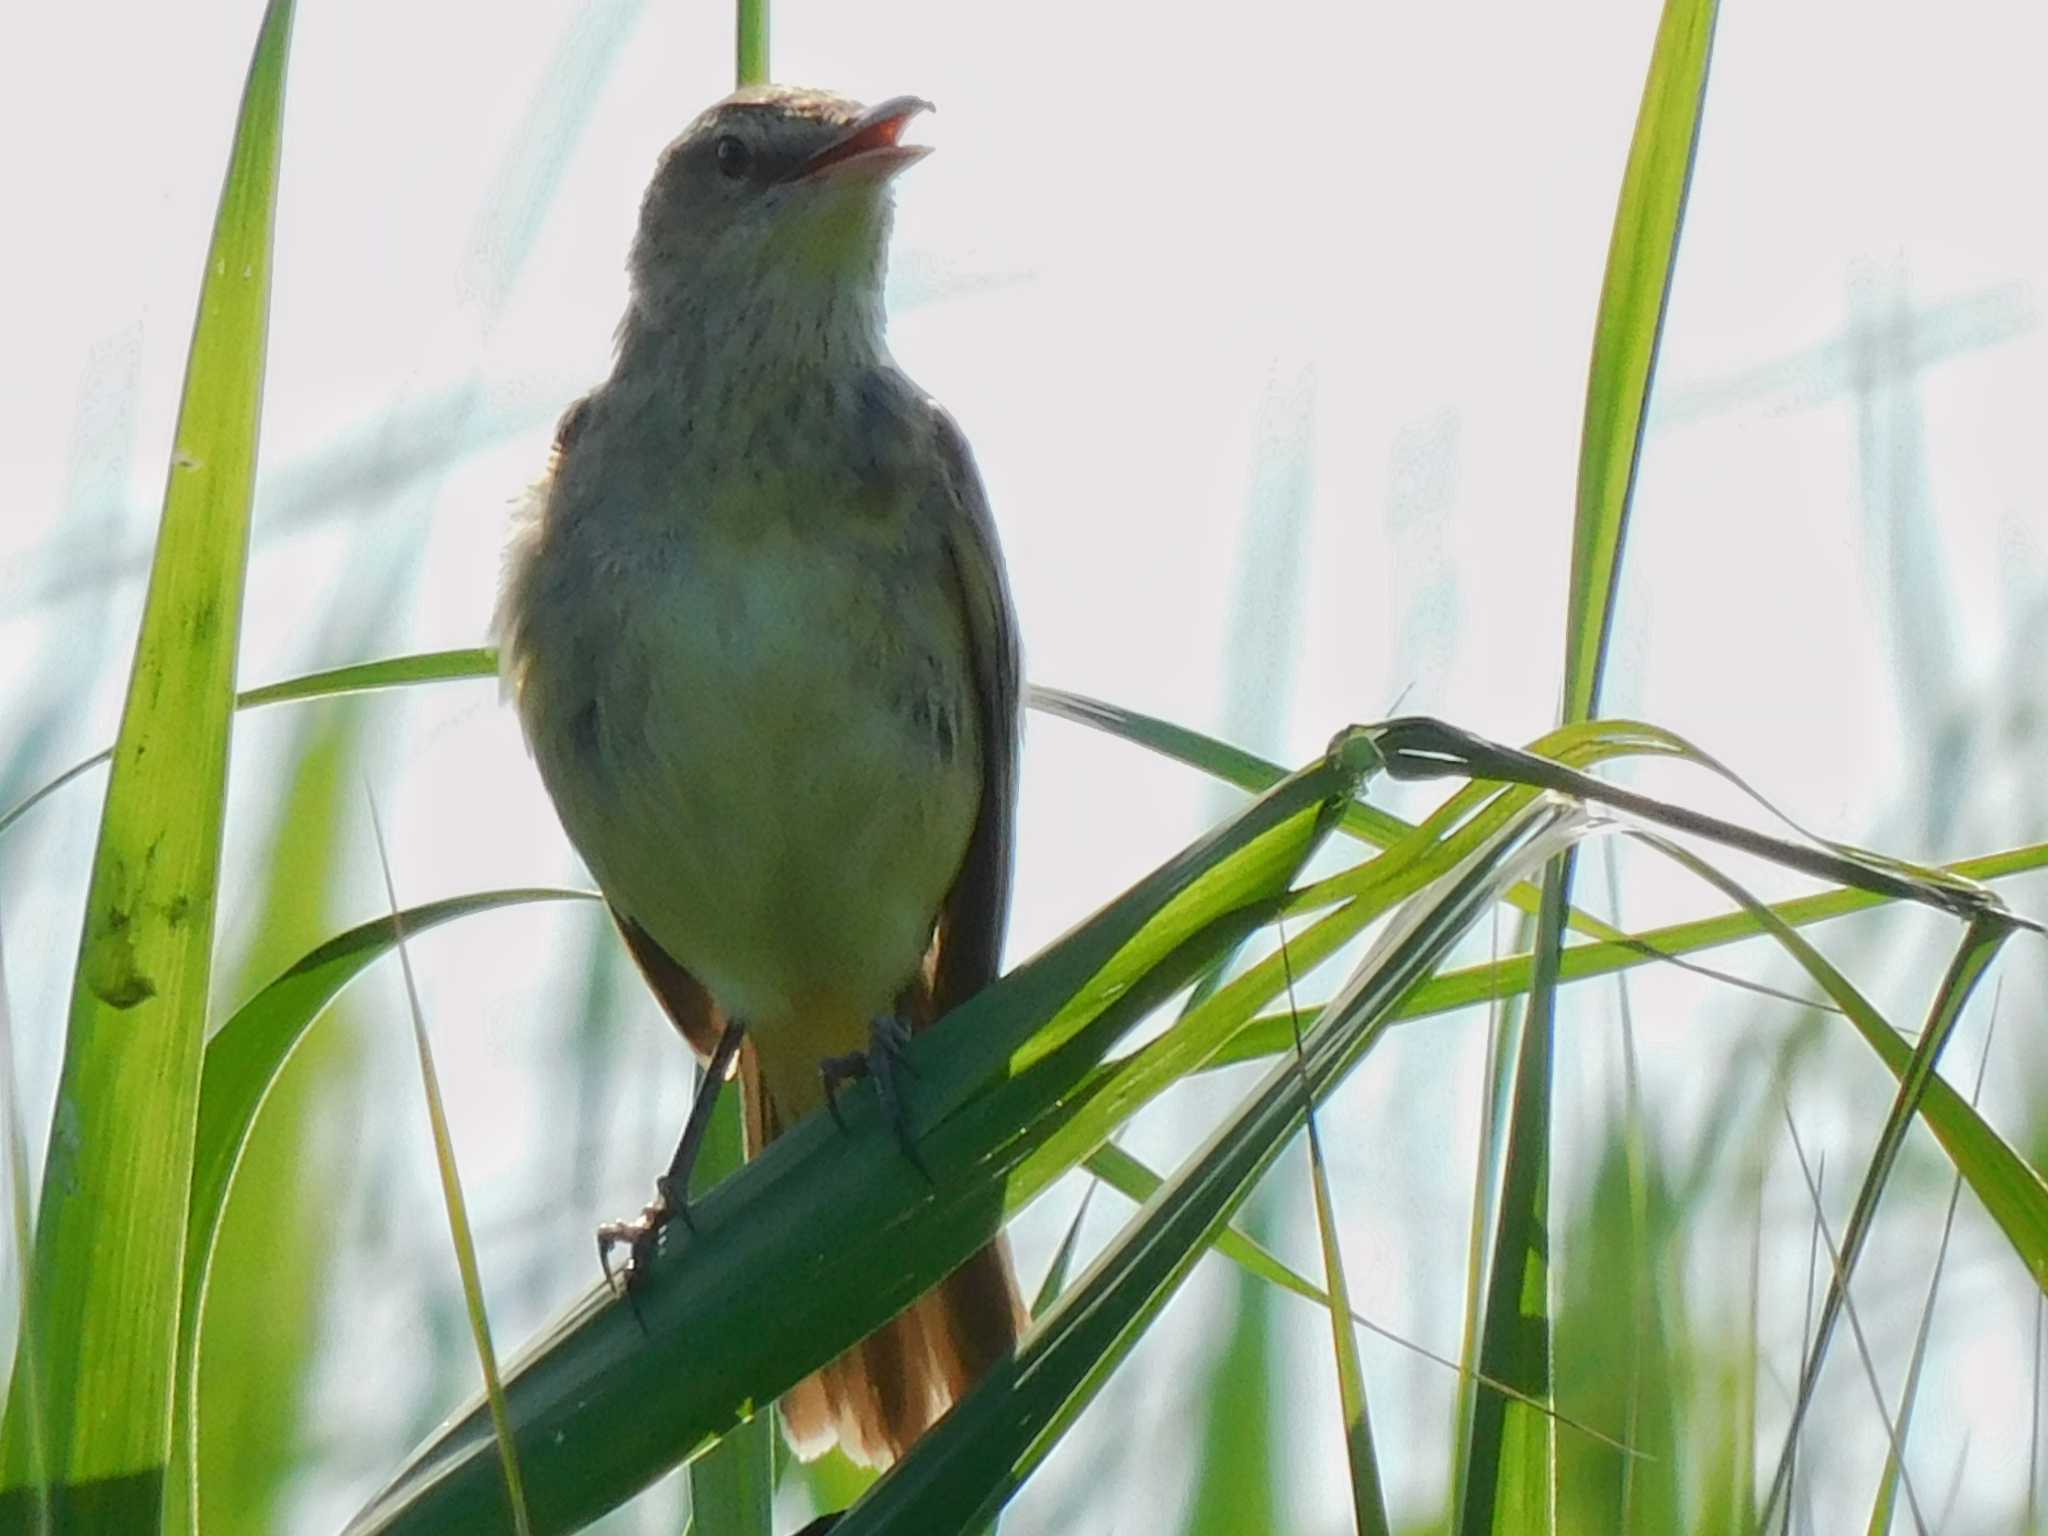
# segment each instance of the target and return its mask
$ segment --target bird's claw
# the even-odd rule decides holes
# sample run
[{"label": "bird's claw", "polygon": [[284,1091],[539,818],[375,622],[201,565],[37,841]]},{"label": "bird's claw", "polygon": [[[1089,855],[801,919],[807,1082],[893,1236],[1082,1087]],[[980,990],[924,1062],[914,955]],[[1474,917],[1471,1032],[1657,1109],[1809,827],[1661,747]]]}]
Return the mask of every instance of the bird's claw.
[{"label": "bird's claw", "polygon": [[827,1058],[819,1064],[828,1109],[843,1132],[847,1129],[837,1098],[838,1089],[850,1080],[873,1078],[885,1120],[892,1126],[905,1156],[928,1180],[931,1176],[915,1144],[901,1079],[917,1075],[906,1053],[912,1035],[904,1021],[892,1013],[879,1016],[872,1023],[869,1050]]},{"label": "bird's claw", "polygon": [[[608,1285],[629,1299],[649,1271],[662,1231],[674,1219],[694,1235],[695,1227],[687,1200],[675,1198],[668,1177],[657,1178],[655,1196],[636,1217],[606,1222],[597,1228],[596,1235],[600,1260]],[[627,1249],[627,1262],[615,1272],[611,1262],[613,1251],[622,1245]]]}]

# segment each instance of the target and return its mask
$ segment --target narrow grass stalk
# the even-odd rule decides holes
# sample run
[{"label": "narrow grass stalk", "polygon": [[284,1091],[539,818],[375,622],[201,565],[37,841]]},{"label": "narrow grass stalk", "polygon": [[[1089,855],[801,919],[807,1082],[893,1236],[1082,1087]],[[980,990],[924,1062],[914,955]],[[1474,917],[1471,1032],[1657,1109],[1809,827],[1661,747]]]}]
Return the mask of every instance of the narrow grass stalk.
[{"label": "narrow grass stalk", "polygon": [[532,1536],[516,1446],[511,1433],[459,1171],[410,956],[398,918],[400,908],[381,819],[372,795],[369,807],[403,980],[443,1196],[469,1320],[503,1470],[515,1536]]},{"label": "narrow grass stalk", "polygon": [[[1329,1314],[1351,1484],[1354,1524],[1358,1536],[1390,1536],[1391,1528],[1373,1439],[1362,1364],[1359,1355],[1337,1225],[1313,1093],[1310,1087],[1301,1037],[1297,1027],[1294,1056],[1301,1080],[1314,1204],[1330,1303]],[[1287,975],[1287,994],[1291,1006],[1295,998],[1291,967]],[[1284,961],[1288,946],[1283,925],[1280,932],[1280,953]]]},{"label": "narrow grass stalk", "polygon": [[[1867,1527],[1868,1536],[1885,1536],[1891,1525],[1897,1489],[1906,1479],[1904,1459],[1932,1329],[1933,1319],[1964,1181],[1959,1171],[1952,1178],[1942,1227],[1905,1381],[1901,1388],[1894,1437]],[[1999,1004],[1995,999],[1971,1099],[1973,1106],[1978,1102],[1995,1032]],[[1948,1522],[1945,1512],[1940,1523],[1945,1528]],[[1909,1500],[1912,1488],[1906,1483]]]},{"label": "narrow grass stalk", "polygon": [[[1901,1476],[1918,1536],[1928,1536],[1928,1528],[1910,1478],[1905,1476],[1899,1430],[1884,1401],[1873,1358],[1849,1289],[1842,1255],[1829,1228],[1819,1197],[1819,1189],[1788,1105],[1783,1107],[1785,1122],[1808,1195],[1813,1204],[1821,1238],[1831,1262],[1832,1273],[1842,1292],[1841,1309],[1847,1320],[1888,1444],[1888,1467],[1896,1467]],[[1797,1415],[1789,1433],[1796,1434],[1801,1426]]]},{"label": "narrow grass stalk", "polygon": [[48,1491],[47,1451],[42,1442],[43,1392],[34,1330],[29,1326],[31,1308],[33,1219],[28,1158],[14,1058],[14,1037],[5,976],[4,955],[0,955],[0,1117],[4,1117],[9,1226],[13,1237],[14,1283],[17,1297],[15,1373],[26,1405],[24,1459],[27,1472],[26,1529],[33,1536],[46,1536],[54,1527]]},{"label": "narrow grass stalk", "polygon": [[769,63],[770,0],[738,0],[736,22],[736,81],[742,86],[763,83],[770,79]]},{"label": "narrow grass stalk", "polygon": [[[1834,1325],[1845,1303],[1847,1290],[1907,1129],[1929,1095],[1941,1051],[1960,1017],[1963,1006],[2010,934],[2010,925],[1988,913],[1970,924],[1932,1003],[1926,1028],[1900,1078],[1893,1105],[1874,1147],[1870,1163],[1843,1233],[1839,1257],[1816,1330],[1812,1357],[1798,1387],[1787,1442],[1788,1448],[1799,1430],[1809,1406]],[[1782,1452],[1764,1505],[1762,1523],[1767,1526],[1776,1503],[1785,1493],[1790,1451]]]}]

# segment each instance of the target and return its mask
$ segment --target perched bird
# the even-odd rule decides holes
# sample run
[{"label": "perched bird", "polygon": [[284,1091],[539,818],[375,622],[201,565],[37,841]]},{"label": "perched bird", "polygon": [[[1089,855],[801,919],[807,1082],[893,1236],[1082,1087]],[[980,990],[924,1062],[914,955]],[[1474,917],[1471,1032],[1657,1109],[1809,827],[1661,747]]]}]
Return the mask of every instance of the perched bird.
[{"label": "perched bird", "polygon": [[[663,1008],[709,1068],[674,1163],[641,1218],[600,1229],[600,1244],[630,1243],[629,1284],[680,1201],[710,1103],[729,1072],[740,1079],[750,1156],[854,1075],[871,1074],[901,1128],[903,1042],[996,977],[1010,887],[1020,703],[1019,643],[996,533],[970,449],[951,417],[898,371],[884,342],[883,282],[894,176],[928,152],[900,137],[925,102],[900,96],[872,108],[820,91],[756,86],[713,105],[664,151],[643,202],[612,374],[561,418],[551,464],[512,538],[496,627],[507,687],[552,800]],[[1014,1342],[1025,1316],[1000,1236],[902,1314],[784,1396],[784,1425],[800,1454],[838,1443],[859,1463],[888,1465]]]}]

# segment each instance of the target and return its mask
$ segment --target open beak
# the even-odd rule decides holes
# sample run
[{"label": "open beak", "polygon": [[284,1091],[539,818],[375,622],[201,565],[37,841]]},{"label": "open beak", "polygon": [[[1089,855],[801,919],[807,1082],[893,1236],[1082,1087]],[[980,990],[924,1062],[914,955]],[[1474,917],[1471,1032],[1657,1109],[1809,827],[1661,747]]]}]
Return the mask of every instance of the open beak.
[{"label": "open beak", "polygon": [[799,164],[788,176],[790,181],[850,177],[880,181],[888,178],[930,153],[929,145],[904,145],[898,142],[909,120],[920,112],[932,110],[932,104],[922,98],[906,95],[892,98],[869,109],[829,144]]}]

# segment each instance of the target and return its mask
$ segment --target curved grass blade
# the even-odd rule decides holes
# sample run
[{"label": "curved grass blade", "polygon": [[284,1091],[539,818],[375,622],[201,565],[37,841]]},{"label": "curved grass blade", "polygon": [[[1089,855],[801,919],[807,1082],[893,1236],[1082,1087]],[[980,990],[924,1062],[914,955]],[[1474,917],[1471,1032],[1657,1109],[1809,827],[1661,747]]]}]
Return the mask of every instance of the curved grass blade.
[{"label": "curved grass blade", "polygon": [[237,709],[251,708],[445,681],[495,680],[498,674],[496,649],[488,647],[468,647],[407,655],[329,669],[247,690],[238,698]]},{"label": "curved grass blade", "polygon": [[[1794,842],[1612,784],[1537,754],[1509,748],[1432,718],[1411,717],[1382,724],[1372,732],[1390,777],[1406,780],[1456,776],[1537,787],[1624,812],[1635,819],[1711,840],[1829,882],[1915,902],[1967,920],[1990,914],[2007,925],[2048,933],[2039,922],[2007,911],[1992,892],[1940,869],[1913,864],[1839,844]],[[1707,755],[1687,748],[1687,755],[1715,767]]]},{"label": "curved grass blade", "polygon": [[405,935],[381,817],[372,796],[369,809],[406,996],[449,1229],[503,1473],[514,1536],[532,1536],[516,1448],[509,1431],[503,1393],[474,1244],[447,1117]]},{"label": "curved grass blade", "polygon": [[[207,1044],[201,1085],[180,1312],[178,1379],[191,1381],[197,1369],[198,1329],[204,1308],[208,1275],[229,1189],[254,1123],[280,1070],[307,1030],[349,982],[396,947],[401,933],[413,937],[464,916],[539,901],[594,900],[589,893],[538,888],[493,891],[428,903],[357,926],[316,947],[237,1009]],[[188,1465],[196,1466],[195,1425],[187,1412],[180,1427]]]},{"label": "curved grass blade", "polygon": [[[1578,945],[1565,950],[1560,965],[1560,982],[1585,980],[1707,949],[1732,944],[1875,909],[1897,898],[1862,890],[1836,890],[1768,905],[1759,904],[1629,935],[1621,942]],[[1412,1020],[1455,1011],[1528,990],[1533,961],[1524,954],[1442,973],[1421,984],[1399,1005],[1398,1019]],[[1290,1047],[1292,1022],[1284,1013],[1249,1019],[1206,1063],[1218,1067],[1275,1055]],[[1944,872],[1975,881],[2002,878],[2048,867],[2048,843],[1944,865]],[[1834,1007],[1796,998],[1804,1006]],[[1303,1010],[1304,1019],[1316,1012],[1313,1006]]]},{"label": "curved grass blade", "polygon": [[0,835],[4,833],[37,805],[63,787],[92,769],[107,763],[112,757],[112,747],[102,750],[72,765],[24,797],[0,816]]},{"label": "curved grass blade", "polygon": [[[43,1376],[42,1430],[55,1514],[66,1528],[157,1531],[170,1442],[180,1285],[223,822],[230,725],[262,397],[283,95],[293,4],[271,0],[254,47],[203,280],[155,553],[94,864],[39,1217],[29,1317]],[[0,1466],[0,1514],[27,1482],[28,1401],[11,1389]]]},{"label": "curved grass blade", "polygon": [[1352,1311],[1314,1100],[1308,1089],[1299,1032],[1295,1039],[1296,1065],[1302,1069],[1303,1113],[1307,1131],[1313,1196],[1330,1302],[1329,1313],[1350,1474],[1355,1531],[1361,1536],[1390,1536],[1391,1531],[1371,1428],[1362,1364],[1351,1319]]},{"label": "curved grass blade", "polygon": [[[1271,916],[1302,863],[1331,827],[1372,758],[1349,736],[1327,758],[1296,774],[927,1033],[911,1047],[916,1086],[910,1124],[931,1181],[909,1167],[868,1091],[842,1095],[846,1132],[819,1115],[798,1124],[695,1207],[696,1239],[679,1234],[654,1257],[634,1317],[607,1292],[593,1290],[508,1370],[507,1397],[536,1531],[567,1530],[610,1508],[871,1330],[983,1244],[1005,1215],[1063,1172],[1038,1136],[1098,1060],[1225,946]],[[487,1528],[504,1515],[485,1416],[472,1406],[435,1437],[350,1526],[355,1533]]]},{"label": "curved grass blade", "polygon": [[[1867,1528],[1868,1536],[1884,1536],[1891,1528],[1897,1492],[1904,1479],[1903,1450],[1909,1436],[1932,1329],[1933,1319],[1964,1181],[1959,1172],[1952,1179],[1942,1229],[1905,1381],[1901,1388],[1894,1448],[1889,1452]],[[1971,1098],[1973,1108],[1979,1100],[1997,1023],[1998,1005],[1994,1002]]]},{"label": "curved grass blade", "polygon": [[[1821,1216],[1825,1209],[1824,1198],[1826,1171],[1826,1158],[1823,1152],[1814,1169],[1811,1185],[1814,1218],[1810,1231],[1806,1282],[1800,1315],[1800,1371],[1804,1373],[1810,1350],[1808,1327],[1813,1316],[1817,1261],[1821,1243]],[[1780,1529],[1789,1536],[1793,1500],[1803,1491],[1798,1481],[1798,1442],[1792,1441],[1793,1458],[1788,1473],[1788,1494],[1785,1520]]]},{"label": "curved grass blade", "polygon": [[[1035,685],[1028,690],[1030,706],[1038,711],[1118,737],[1252,793],[1261,793],[1285,777],[1286,770],[1265,758],[1205,734],[1135,710],[1057,688]],[[1385,847],[1415,830],[1405,821],[1361,802],[1346,809],[1344,829],[1377,846]]]},{"label": "curved grass blade", "polygon": [[[237,693],[233,707],[238,711],[282,703],[319,699],[422,683],[491,678],[496,676],[496,652],[489,648],[465,648],[415,654],[324,670]],[[1,835],[44,799],[68,783],[112,758],[112,747],[80,760],[0,815]]]},{"label": "curved grass blade", "polygon": [[[1031,707],[1122,737],[1258,794],[1287,776],[1284,770],[1267,760],[1186,728],[1061,690],[1034,687],[1029,690]],[[497,658],[494,647],[470,647],[404,655],[319,671],[242,692],[236,699],[236,710],[428,683],[496,678]],[[0,815],[0,834],[60,787],[111,758],[112,747],[80,760]],[[1411,830],[1390,816],[1380,823],[1389,839]]]},{"label": "curved grass blade", "polygon": [[[1974,911],[1986,893],[1969,881],[1958,878],[1941,869],[1831,840],[1814,833],[1761,793],[1752,783],[1725,762],[1674,731],[1639,721],[1599,720],[1562,728],[1538,744],[1538,751],[1570,766],[1625,754],[1670,755],[1709,770],[1814,847],[1880,873],[1889,873],[1908,883],[1917,882],[1944,888],[1954,900],[1953,910],[1962,915]],[[1684,831],[1694,819],[1707,826],[1714,820],[1653,799],[1650,818]],[[1621,808],[1632,808],[1635,799],[1626,791],[1617,797],[1604,791],[1595,796]]]},{"label": "curved grass blade", "polygon": [[[1261,792],[1282,777],[1286,770],[1262,757],[1200,732],[1108,702],[1036,684],[1027,693],[1032,708],[1110,734],[1252,793]],[[1338,829],[1371,847],[1390,850],[1407,841],[1432,843],[1493,796],[1490,786],[1475,786],[1449,801],[1419,827],[1361,800],[1348,807]],[[1296,897],[1300,909],[1328,904],[1331,900],[1360,893],[1376,880],[1369,863],[1305,887]],[[1584,914],[1573,913],[1573,928],[1607,940],[1619,938],[1617,931]],[[1534,887],[1509,890],[1504,899],[1533,913],[1540,897]],[[1676,751],[1662,740],[1638,734],[1630,738],[1645,750]],[[1547,738],[1535,745],[1538,751],[1558,750],[1568,761],[1574,745]],[[1435,875],[1419,878],[1417,888]],[[1604,750],[1597,742],[1590,750]]]},{"label": "curved grass blade", "polygon": [[1666,0],[1656,39],[1612,229],[1596,324],[1581,438],[1562,715],[1569,722],[1595,716],[1653,378],[1698,141],[1718,6],[1717,0]]},{"label": "curved grass blade", "polygon": [[[1829,1002],[1824,1005],[1848,1019],[1894,1075],[1902,1075],[1911,1057],[1910,1047],[1882,1022],[1841,975],[1795,931],[1795,926],[1870,908],[1889,899],[1866,892],[1838,891],[1766,906],[1682,849],[1687,866],[1746,906],[1726,914],[1640,934],[1652,949],[1679,951],[1761,935],[1771,936],[1814,977]],[[1930,1083],[1920,1113],[2043,1289],[2048,1294],[2048,1183],[1937,1076]],[[1432,977],[1412,990],[1396,1009],[1396,1022],[1457,1010],[1528,985],[1529,957],[1521,956]],[[1200,1062],[1204,1069],[1274,1056],[1291,1048],[1292,1020],[1285,1014],[1248,1019]],[[1587,945],[1565,951],[1562,978],[1576,980],[1643,963],[1643,954],[1629,947]],[[2035,848],[1960,862],[1951,869],[1966,878],[1986,879],[2040,865],[2045,850]],[[1101,1164],[1098,1152],[1090,1169],[1138,1198],[1149,1192]],[[1313,930],[1294,945],[1299,953]]]},{"label": "curved grass blade", "polygon": [[[1081,1230],[1095,1193],[1103,1182],[1109,1182],[1091,1159],[1087,1166],[1098,1176],[1087,1184],[1030,1306],[1030,1315],[1035,1318],[1043,1315],[1053,1304],[1066,1287],[1077,1250]],[[1107,1153],[1121,1153],[1113,1141],[1099,1149],[1097,1156]]]},{"label": "curved grass blade", "polygon": [[[285,1523],[304,1466],[323,1326],[339,1276],[328,1249],[334,1215],[327,1201],[308,1198],[307,1159],[327,1156],[321,1112],[358,1077],[359,1043],[346,1023],[323,1031],[281,1072],[235,1178],[235,1191],[211,1240],[213,1285],[203,1319],[182,1307],[166,1536],[272,1530]],[[301,716],[294,724],[291,761],[262,810],[269,846],[258,872],[236,890],[238,904],[263,916],[244,943],[215,958],[215,996],[245,997],[331,930],[332,897],[355,847],[353,824],[344,810],[359,771],[366,712],[344,707]],[[182,1350],[190,1328],[205,1332],[204,1369]],[[188,1263],[195,1239],[188,1225]]]},{"label": "curved grass blade", "polygon": [[[1560,966],[1560,981],[1582,980],[1679,956],[1875,909],[1898,898],[1851,888],[1795,898],[1768,906],[1757,904],[1630,935],[1626,942],[1578,945],[1565,950]],[[1445,973],[1418,987],[1400,1010],[1403,1019],[1454,1010],[1527,989],[1532,961],[1526,954]],[[1945,865],[1944,872],[1971,880],[1990,880],[2048,867],[2048,843]],[[1271,1054],[1285,1047],[1285,1018],[1278,1016],[1248,1026],[1246,1045],[1256,1038],[1263,1047],[1245,1054]],[[1234,1044],[1218,1061],[1236,1058]]]},{"label": "curved grass blade", "polygon": [[[1906,1476],[1903,1454],[1910,1433],[1913,1411],[1925,1364],[1933,1318],[1963,1182],[1959,1174],[1953,1178],[1937,1254],[1917,1328],[1884,1465],[1866,1529],[1870,1536],[1887,1536],[1895,1519],[1899,1491],[1903,1486],[1918,1530],[1927,1530],[1911,1481]],[[1793,1473],[1788,1473],[1788,1489],[1796,1487]]]}]

